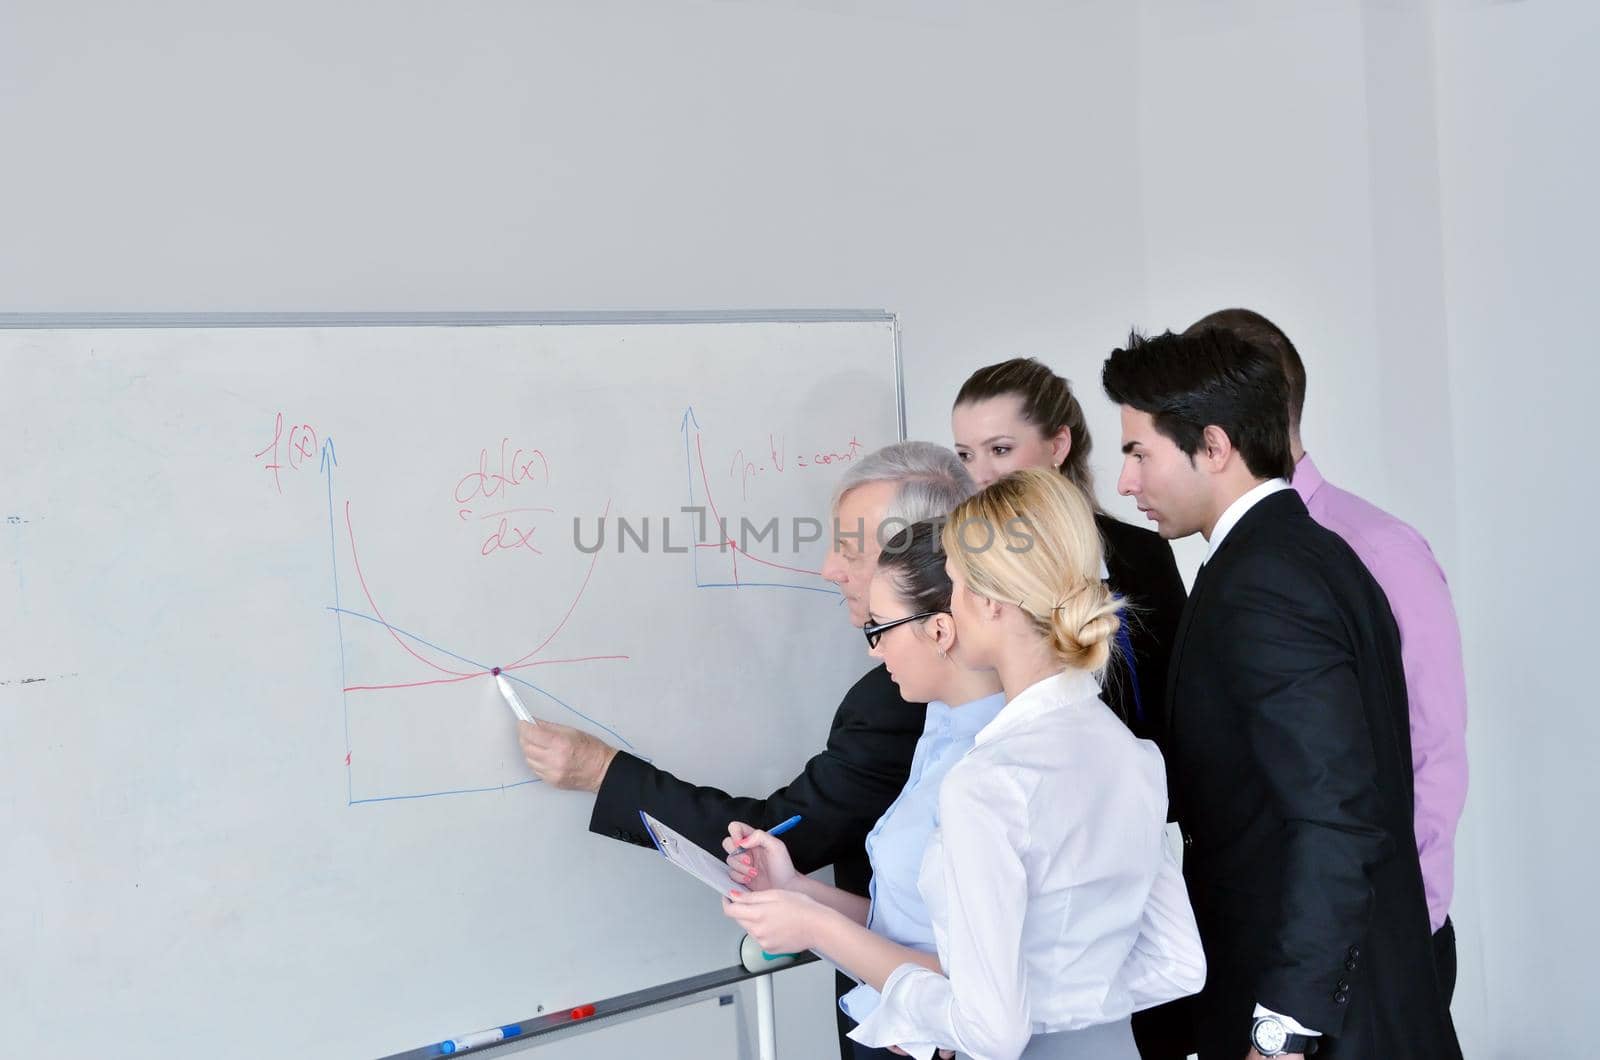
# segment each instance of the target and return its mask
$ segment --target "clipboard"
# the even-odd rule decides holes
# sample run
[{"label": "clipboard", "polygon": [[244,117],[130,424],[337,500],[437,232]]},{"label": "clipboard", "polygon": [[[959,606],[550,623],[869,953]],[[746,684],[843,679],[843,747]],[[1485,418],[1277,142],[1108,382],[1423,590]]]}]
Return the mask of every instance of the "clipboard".
[{"label": "clipboard", "polygon": [[729,876],[725,862],[640,809],[640,815],[645,827],[657,849],[667,860],[722,895],[730,891],[749,894],[749,889]]}]

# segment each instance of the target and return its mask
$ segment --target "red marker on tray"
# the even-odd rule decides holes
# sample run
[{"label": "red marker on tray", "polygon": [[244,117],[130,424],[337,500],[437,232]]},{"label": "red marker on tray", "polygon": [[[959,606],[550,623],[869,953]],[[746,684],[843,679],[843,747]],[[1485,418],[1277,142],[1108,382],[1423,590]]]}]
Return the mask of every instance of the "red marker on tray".
[{"label": "red marker on tray", "polygon": [[594,1015],[597,1007],[593,1004],[585,1004],[572,1009],[569,1016],[573,1020],[580,1020]]}]

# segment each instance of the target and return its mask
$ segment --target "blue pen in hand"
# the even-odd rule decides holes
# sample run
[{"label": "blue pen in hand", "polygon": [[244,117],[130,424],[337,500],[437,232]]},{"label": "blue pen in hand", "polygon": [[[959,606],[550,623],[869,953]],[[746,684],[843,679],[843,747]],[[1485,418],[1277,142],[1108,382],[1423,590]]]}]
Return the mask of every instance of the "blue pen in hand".
[{"label": "blue pen in hand", "polygon": [[[782,835],[797,826],[803,820],[802,815],[795,814],[767,831],[769,835],[775,837]],[[772,961],[781,959],[798,957],[799,953],[789,953],[771,954],[757,946],[757,950],[765,961]],[[729,857],[743,853],[747,849],[742,845],[738,845],[731,853]],[[746,967],[753,972],[760,968],[750,967],[751,961],[746,958]],[[747,935],[745,941],[750,942],[755,941]]]},{"label": "blue pen in hand", "polygon": [[[768,830],[768,834],[774,837],[781,836],[802,822],[802,815],[796,814]],[[746,849],[742,844],[735,847],[730,856],[744,853]]]}]

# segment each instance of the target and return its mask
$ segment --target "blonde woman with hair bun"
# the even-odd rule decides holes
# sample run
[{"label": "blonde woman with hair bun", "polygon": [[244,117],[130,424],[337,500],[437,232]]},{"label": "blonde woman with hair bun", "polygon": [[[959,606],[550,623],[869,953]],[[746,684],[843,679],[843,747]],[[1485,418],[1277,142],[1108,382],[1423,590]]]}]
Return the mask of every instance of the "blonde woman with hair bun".
[{"label": "blonde woman with hair bun", "polygon": [[907,961],[886,977],[879,1006],[851,1035],[866,1046],[898,1046],[920,1057],[939,1047],[984,1060],[1137,1060],[1130,1014],[1198,991],[1204,980],[1204,959],[1184,883],[1164,840],[1167,805],[1163,762],[1153,743],[1136,738],[1101,698],[1097,673],[1107,665],[1119,621],[1118,602],[1100,580],[1100,542],[1090,505],[1080,490],[1059,474],[1033,469],[1003,477],[955,509],[942,531],[955,631],[951,656],[965,668],[997,674],[1006,704],[942,780],[937,826],[924,853],[917,883],[934,925],[939,970]]},{"label": "blonde woman with hair bun", "polygon": [[945,549],[969,587],[989,601],[1015,605],[1020,620],[1013,624],[1025,656],[1049,659],[1038,663],[1053,672],[1063,667],[1102,673],[1110,659],[1113,639],[1121,623],[1119,600],[1100,579],[1100,541],[1086,496],[1063,476],[1033,469],[1020,471],[1001,479],[957,508],[944,530]]}]

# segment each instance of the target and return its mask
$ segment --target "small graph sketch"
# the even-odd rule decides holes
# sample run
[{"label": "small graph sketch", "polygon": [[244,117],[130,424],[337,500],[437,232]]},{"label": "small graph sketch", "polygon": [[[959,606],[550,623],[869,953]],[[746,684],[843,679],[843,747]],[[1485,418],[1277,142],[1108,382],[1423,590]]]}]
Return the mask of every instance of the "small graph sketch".
[{"label": "small graph sketch", "polygon": [[[572,716],[561,721],[582,720],[602,732],[616,745],[632,751],[634,746],[622,733],[530,678],[527,673],[538,668],[628,661],[626,654],[605,654],[560,658],[542,657],[579,608],[599,558],[598,550],[591,558],[580,586],[561,618],[545,636],[515,659],[499,663],[477,659],[421,631],[404,628],[390,621],[379,602],[379,595],[362,566],[357,517],[350,500],[336,501],[334,479],[338,461],[331,437],[321,446],[320,469],[326,480],[329,541],[333,603],[325,609],[334,616],[339,645],[348,805],[356,805],[503,791],[539,782],[537,778],[434,790],[357,792],[355,783],[356,753],[351,741],[350,710],[352,696],[377,696],[421,687],[492,682],[497,672]],[[428,676],[381,682],[351,683],[347,656],[347,622],[375,624],[386,633],[394,649],[391,660],[414,672],[421,666]],[[346,606],[347,583],[340,579],[340,544],[346,546],[359,589],[360,603]]]},{"label": "small graph sketch", "polygon": [[[702,427],[692,406],[684,411],[680,426],[684,446],[688,508],[705,509],[710,518],[702,518],[691,554],[694,583],[697,589],[775,589],[808,592],[834,597],[842,603],[842,594],[817,570],[783,564],[751,554],[727,531],[728,524],[718,506],[707,471]],[[729,560],[729,575],[720,577],[712,573],[719,557]],[[702,565],[701,553],[707,553]]]}]

